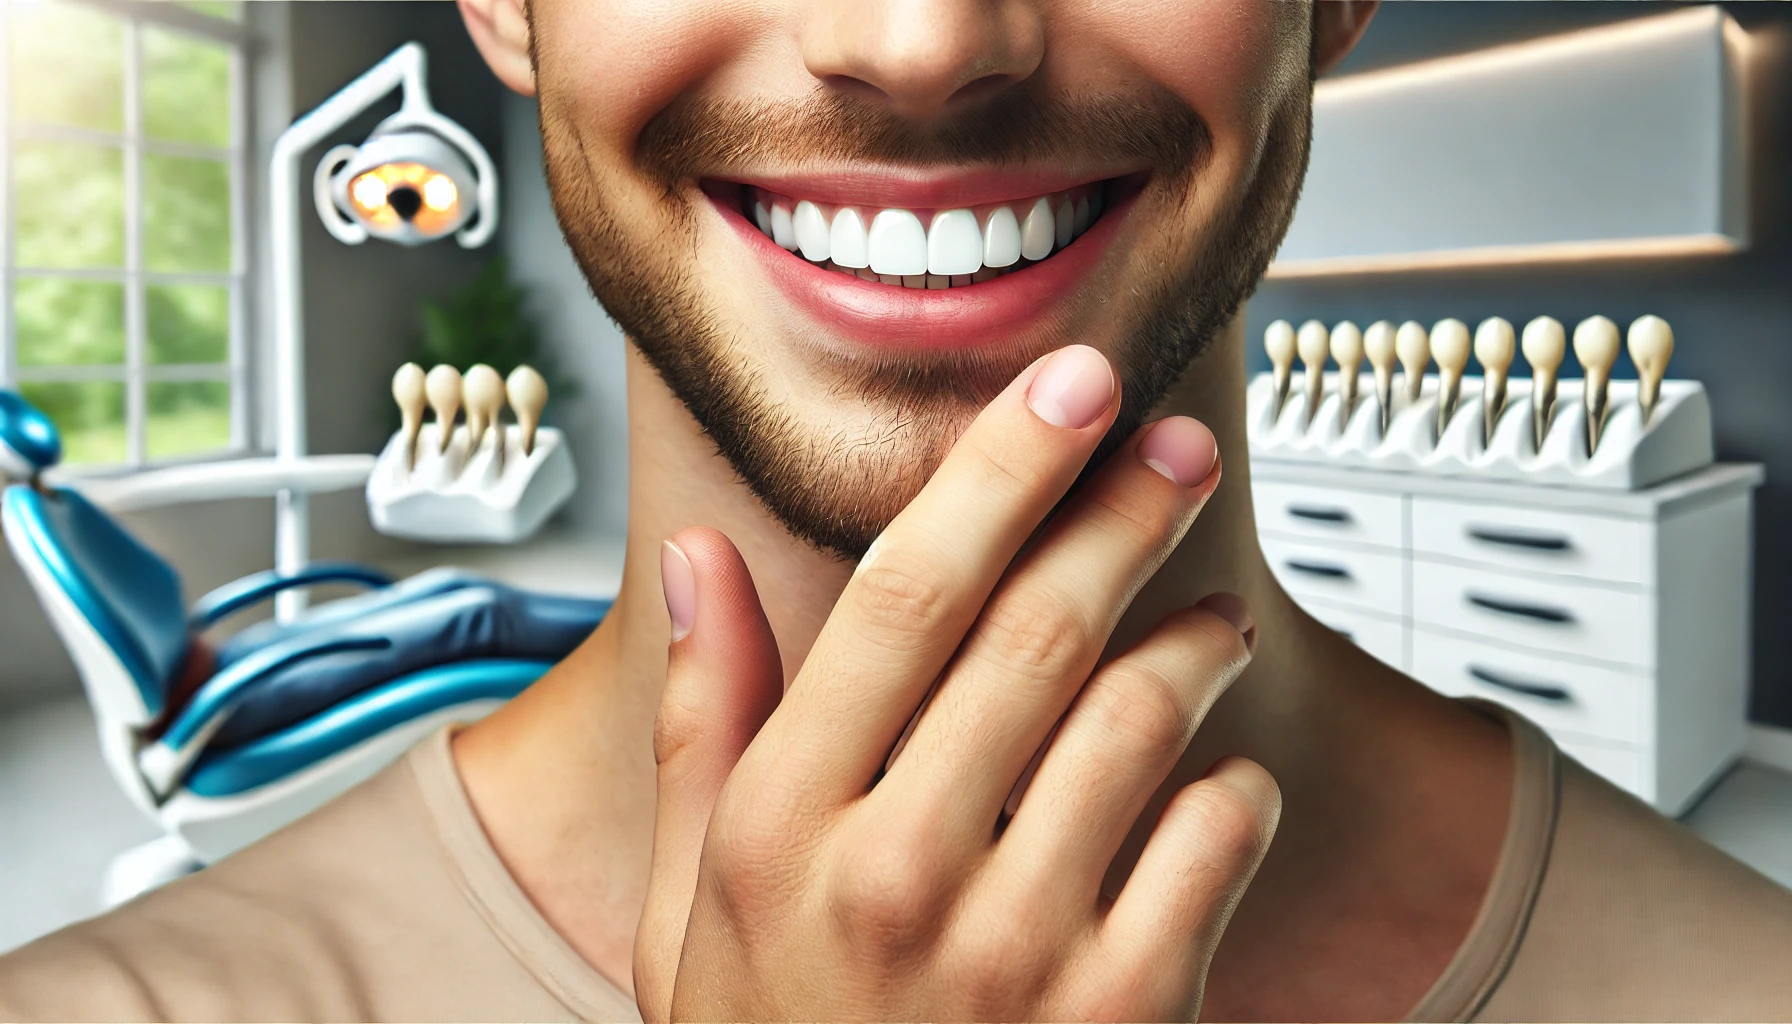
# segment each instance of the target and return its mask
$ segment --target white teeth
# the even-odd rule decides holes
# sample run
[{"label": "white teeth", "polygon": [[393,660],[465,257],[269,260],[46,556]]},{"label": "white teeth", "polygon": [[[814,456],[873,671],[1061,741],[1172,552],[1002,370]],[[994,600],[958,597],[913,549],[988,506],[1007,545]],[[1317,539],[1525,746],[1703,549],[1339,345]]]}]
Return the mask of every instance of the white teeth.
[{"label": "white teeth", "polygon": [[935,215],[927,233],[928,269],[931,274],[948,276],[973,274],[982,264],[983,243],[975,214],[966,208],[941,211]]},{"label": "white teeth", "polygon": [[939,289],[986,282],[1024,261],[1040,261],[1080,237],[1102,214],[1105,205],[1101,188],[1084,189],[1081,196],[1063,193],[1037,198],[1023,208],[1008,204],[937,211],[925,227],[916,212],[896,207],[876,211],[868,228],[858,207],[829,207],[810,200],[799,201],[773,193],[753,191],[751,216],[761,231],[781,247],[798,253],[819,267],[894,286]]},{"label": "white teeth", "polygon": [[829,260],[831,251],[830,229],[827,219],[816,204],[806,200],[798,203],[793,218],[794,235],[799,248],[806,259],[816,262]]},{"label": "white teeth", "polygon": [[922,275],[927,271],[928,249],[926,231],[918,217],[909,210],[892,208],[880,211],[873,220],[868,237],[868,254],[871,268],[881,275]]},{"label": "white teeth", "polygon": [[1020,225],[1013,210],[1007,206],[999,206],[991,213],[984,227],[982,264],[987,267],[1006,267],[1018,262],[1022,254]]},{"label": "white teeth", "polygon": [[869,267],[867,235],[864,223],[857,210],[844,206],[835,213],[830,232],[831,258],[839,265],[854,268],[864,268]]},{"label": "white teeth", "polygon": [[781,247],[794,251],[797,247],[790,206],[780,201],[771,208],[771,231],[774,242]]},{"label": "white teeth", "polygon": [[1030,260],[1042,260],[1052,253],[1056,228],[1049,200],[1042,198],[1034,203],[1021,227],[1021,255]]}]

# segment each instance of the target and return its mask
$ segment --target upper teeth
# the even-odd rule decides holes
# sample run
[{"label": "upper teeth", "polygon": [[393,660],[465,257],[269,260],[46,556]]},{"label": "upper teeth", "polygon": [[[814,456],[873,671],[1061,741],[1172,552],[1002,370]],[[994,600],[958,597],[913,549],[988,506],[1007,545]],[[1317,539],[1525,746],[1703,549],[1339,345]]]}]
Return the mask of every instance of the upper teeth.
[{"label": "upper teeth", "polygon": [[835,206],[791,198],[755,188],[748,190],[754,222],[778,245],[809,260],[893,284],[939,287],[970,282],[949,280],[977,274],[982,281],[993,270],[1012,267],[1023,259],[1037,261],[1068,245],[1099,217],[1104,205],[1101,186],[1093,185],[1009,204],[939,210],[922,217],[910,209]]}]

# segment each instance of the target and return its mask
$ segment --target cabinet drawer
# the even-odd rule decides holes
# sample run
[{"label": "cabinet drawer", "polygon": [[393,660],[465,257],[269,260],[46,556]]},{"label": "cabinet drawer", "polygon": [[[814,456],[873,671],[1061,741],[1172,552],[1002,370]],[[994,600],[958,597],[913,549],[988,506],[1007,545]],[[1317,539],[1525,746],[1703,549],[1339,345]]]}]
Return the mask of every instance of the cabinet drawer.
[{"label": "cabinet drawer", "polygon": [[1343,635],[1369,654],[1386,664],[1403,672],[1407,670],[1405,651],[1405,626],[1400,621],[1333,606],[1317,601],[1311,601],[1301,606],[1318,621]]},{"label": "cabinet drawer", "polygon": [[1412,564],[1412,603],[1414,620],[1530,648],[1640,666],[1653,665],[1653,630],[1645,615],[1645,600],[1642,594],[1575,582],[1439,563],[1416,556]]},{"label": "cabinet drawer", "polygon": [[1645,583],[1645,556],[1649,541],[1649,525],[1635,520],[1414,497],[1411,504],[1413,550],[1528,571],[1539,571],[1620,583]]},{"label": "cabinet drawer", "polygon": [[1480,697],[1512,707],[1552,734],[1564,732],[1635,745],[1647,741],[1654,697],[1650,679],[1643,675],[1573,664],[1444,635],[1415,626],[1412,639],[1413,676],[1447,695]]},{"label": "cabinet drawer", "polygon": [[1259,530],[1292,536],[1328,540],[1341,540],[1399,549],[1405,546],[1404,496],[1268,481],[1253,483],[1253,501]]},{"label": "cabinet drawer", "polygon": [[1315,597],[1393,616],[1406,615],[1405,570],[1403,559],[1397,555],[1261,536],[1260,541],[1264,554],[1277,578],[1292,595]]},{"label": "cabinet drawer", "polygon": [[1564,754],[1578,761],[1589,770],[1645,801],[1655,802],[1656,794],[1649,762],[1644,751],[1624,746],[1613,745],[1570,737],[1553,737]]}]

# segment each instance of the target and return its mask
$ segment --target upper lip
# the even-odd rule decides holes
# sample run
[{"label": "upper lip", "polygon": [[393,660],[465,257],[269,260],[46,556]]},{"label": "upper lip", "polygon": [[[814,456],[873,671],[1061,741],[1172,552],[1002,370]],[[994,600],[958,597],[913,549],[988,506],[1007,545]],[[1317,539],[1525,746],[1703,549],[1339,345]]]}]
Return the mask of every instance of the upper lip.
[{"label": "upper lip", "polygon": [[1129,168],[1078,170],[1038,168],[927,168],[861,167],[820,167],[799,172],[777,173],[717,174],[716,179],[760,188],[779,194],[834,205],[908,208],[914,210],[958,208],[1023,200],[1131,173]]}]

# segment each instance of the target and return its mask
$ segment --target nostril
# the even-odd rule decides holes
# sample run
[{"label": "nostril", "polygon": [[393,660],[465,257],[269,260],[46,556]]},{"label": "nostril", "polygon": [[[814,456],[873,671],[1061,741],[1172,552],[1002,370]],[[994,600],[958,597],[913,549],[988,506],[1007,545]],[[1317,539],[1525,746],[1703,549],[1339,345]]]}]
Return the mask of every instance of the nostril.
[{"label": "nostril", "polygon": [[411,221],[421,208],[423,200],[418,191],[408,186],[402,186],[392,189],[386,198],[388,202],[396,213],[406,222]]},{"label": "nostril", "polygon": [[1005,74],[988,74],[967,83],[954,92],[948,101],[948,106],[959,107],[970,105],[992,98],[1014,84],[1017,80],[1014,76]]}]

